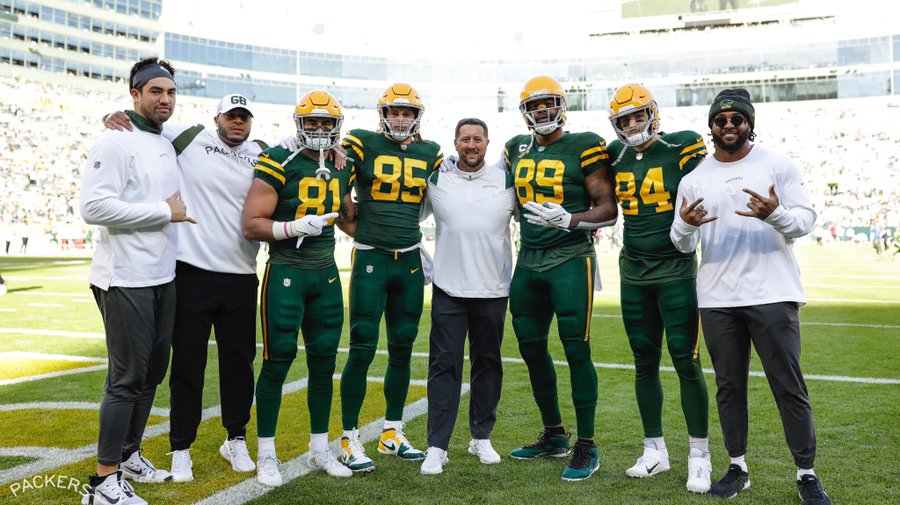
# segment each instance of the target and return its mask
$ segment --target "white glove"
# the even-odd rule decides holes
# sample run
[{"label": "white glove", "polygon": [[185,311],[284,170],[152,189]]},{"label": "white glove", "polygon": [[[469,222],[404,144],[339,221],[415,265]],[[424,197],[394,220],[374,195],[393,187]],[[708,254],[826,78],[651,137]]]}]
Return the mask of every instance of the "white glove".
[{"label": "white glove", "polygon": [[567,230],[571,221],[571,214],[560,205],[555,203],[545,202],[542,205],[535,202],[526,202],[523,207],[527,211],[524,215],[525,219],[530,223],[536,225]]},{"label": "white glove", "polygon": [[281,240],[291,237],[317,236],[321,234],[324,226],[328,225],[330,220],[337,218],[339,214],[335,212],[322,215],[306,215],[299,219],[288,222],[273,222],[273,235],[276,240]]},{"label": "white glove", "polygon": [[287,136],[282,139],[279,144],[279,148],[280,147],[287,150],[292,152],[296,151],[300,148],[298,140],[295,136]]}]

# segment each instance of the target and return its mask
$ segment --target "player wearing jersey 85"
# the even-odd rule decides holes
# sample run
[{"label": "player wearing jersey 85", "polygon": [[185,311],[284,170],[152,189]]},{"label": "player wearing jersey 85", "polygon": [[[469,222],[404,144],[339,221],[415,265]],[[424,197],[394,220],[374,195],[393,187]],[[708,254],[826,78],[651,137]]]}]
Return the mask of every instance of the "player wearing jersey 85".
[{"label": "player wearing jersey 85", "polygon": [[539,408],[544,427],[537,441],[512,451],[512,458],[565,457],[569,448],[569,436],[564,429],[558,403],[555,370],[548,348],[549,327],[555,314],[570,372],[578,435],[571,461],[562,476],[564,480],[584,480],[599,468],[599,454],[593,439],[597,394],[597,375],[591,359],[590,327],[596,270],[596,258],[591,238],[593,229],[616,222],[617,212],[605,141],[594,133],[569,133],[562,130],[566,120],[566,95],[559,83],[550,77],[540,76],[527,82],[521,94],[520,110],[532,134],[516,136],[506,143],[504,157],[507,169],[512,172],[518,203],[526,212],[521,227],[522,244],[510,289],[510,310],[520,351],[527,365],[535,400]]},{"label": "player wearing jersey 85", "polygon": [[414,448],[403,435],[401,420],[410,382],[410,358],[423,307],[425,265],[420,257],[420,239],[419,216],[429,175],[440,166],[443,156],[437,143],[421,139],[419,128],[424,111],[424,105],[417,91],[407,84],[397,83],[387,88],[378,100],[377,106],[381,127],[379,131],[351,130],[341,144],[353,160],[351,164],[356,174],[356,193],[359,200],[359,218],[354,251],[350,290],[350,352],[342,374],[341,391],[343,426],[342,461],[354,471],[372,471],[375,463],[366,455],[358,436],[359,414],[366,392],[366,374],[375,354],[382,315],[385,316],[389,354],[384,386],[386,405],[384,429],[378,445],[379,453],[395,455],[405,460],[422,460],[425,453]]},{"label": "player wearing jersey 85", "polygon": [[[338,462],[327,446],[336,353],[343,324],[343,299],[339,273],[334,260],[334,223],[349,235],[354,233],[354,209],[349,190],[355,176],[354,170],[336,171],[323,153],[336,145],[343,119],[342,108],[334,97],[323,91],[311,91],[300,100],[294,112],[299,150],[293,153],[280,147],[267,149],[260,154],[242,218],[243,233],[246,238],[270,241],[269,259],[264,273],[260,313],[263,336],[263,363],[256,389],[258,435],[257,481],[268,486],[282,485],[274,442],[283,385],[291,364],[296,356],[298,331],[302,333],[308,370],[308,405],[310,416],[310,466],[337,477],[348,477],[353,474]],[[322,176],[322,166],[330,173],[327,178]]]},{"label": "player wearing jersey 85", "polygon": [[635,390],[644,430],[643,454],[626,473],[630,477],[645,478],[670,469],[670,465],[662,428],[663,393],[659,373],[663,333],[665,329],[667,346],[680,381],[681,403],[690,438],[688,490],[702,493],[709,491],[711,467],[708,444],[708,396],[699,358],[698,310],[695,284],[696,261],[694,252],[684,253],[676,250],[669,239],[669,230],[674,217],[674,196],[681,178],[692,171],[706,154],[705,143],[696,132],[684,131],[667,134],[661,132],[658,106],[651,92],[642,85],[631,83],[617,88],[610,102],[609,117],[618,139],[610,143],[609,152],[616,181],[616,194],[624,216],[624,242],[619,261],[622,317],[635,360]]}]

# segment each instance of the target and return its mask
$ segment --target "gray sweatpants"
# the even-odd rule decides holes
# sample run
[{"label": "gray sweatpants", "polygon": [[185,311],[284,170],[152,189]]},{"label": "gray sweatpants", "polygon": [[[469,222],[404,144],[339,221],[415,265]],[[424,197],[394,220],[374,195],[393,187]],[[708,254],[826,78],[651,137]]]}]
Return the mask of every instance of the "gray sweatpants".
[{"label": "gray sweatpants", "polygon": [[99,412],[98,463],[111,466],[116,465],[140,448],[142,437],[152,406],[157,386],[163,381],[167,370],[174,322],[176,295],[174,281],[158,286],[135,288],[112,287],[107,291],[91,286],[97,304],[104,322],[108,355],[108,372]]},{"label": "gray sweatpants", "polygon": [[746,455],[748,436],[748,377],[751,341],[759,357],[779,410],[788,447],[798,468],[813,469],[816,449],[816,439],[812,411],[799,362],[801,347],[798,304],[793,301],[755,306],[700,309],[701,323],[709,354],[715,370],[717,389],[716,398],[725,445],[731,458]]},{"label": "gray sweatpants", "polygon": [[452,297],[434,285],[431,316],[432,324],[430,337],[429,366],[427,385],[428,410],[427,437],[429,446],[447,450],[455,424],[460,402],[465,341],[468,333],[470,345],[471,376],[470,381],[469,423],[472,437],[478,439],[490,438],[496,419],[496,410],[500,399],[503,372],[500,352],[508,298],[464,298]]}]

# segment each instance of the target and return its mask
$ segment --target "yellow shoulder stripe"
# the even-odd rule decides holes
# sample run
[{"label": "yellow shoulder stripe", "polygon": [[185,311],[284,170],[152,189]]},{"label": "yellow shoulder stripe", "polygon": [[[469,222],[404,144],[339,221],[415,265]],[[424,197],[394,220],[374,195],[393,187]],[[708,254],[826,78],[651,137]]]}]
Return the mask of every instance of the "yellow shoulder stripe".
[{"label": "yellow shoulder stripe", "polygon": [[581,167],[584,168],[600,160],[607,159],[608,159],[608,154],[604,153],[588,159],[581,162]]},{"label": "yellow shoulder stripe", "polygon": [[271,169],[283,172],[285,171],[282,165],[274,160],[270,158],[266,157],[267,158],[262,158],[258,159],[257,166],[261,164]]},{"label": "yellow shoulder stripe", "polygon": [[444,159],[444,158],[442,154],[441,153],[439,157],[436,161],[433,166],[433,170],[438,170]]},{"label": "yellow shoulder stripe", "polygon": [[350,134],[347,134],[344,139],[344,143],[352,143],[360,147],[363,147],[363,143],[356,137]]},{"label": "yellow shoulder stripe", "polygon": [[598,146],[584,151],[581,155],[582,159],[591,155],[594,153],[598,152],[603,151],[603,146]]},{"label": "yellow shoulder stripe", "polygon": [[345,143],[343,146],[345,149],[349,147],[350,148],[356,153],[359,159],[359,161],[364,161],[364,157],[363,153],[360,148],[359,149],[356,145],[349,143]]},{"label": "yellow shoulder stripe", "polygon": [[704,147],[704,143],[702,139],[697,142],[689,146],[684,148],[679,154],[684,154],[695,149],[702,148]]},{"label": "yellow shoulder stripe", "polygon": [[267,167],[262,165],[261,163],[257,163],[256,170],[268,174],[277,179],[283,184],[285,184],[286,180],[284,176],[273,170]]},{"label": "yellow shoulder stripe", "polygon": [[683,171],[683,167],[690,159],[697,157],[704,157],[707,153],[706,149],[702,149],[704,150],[696,151],[686,156],[681,159],[679,163],[679,169]]}]

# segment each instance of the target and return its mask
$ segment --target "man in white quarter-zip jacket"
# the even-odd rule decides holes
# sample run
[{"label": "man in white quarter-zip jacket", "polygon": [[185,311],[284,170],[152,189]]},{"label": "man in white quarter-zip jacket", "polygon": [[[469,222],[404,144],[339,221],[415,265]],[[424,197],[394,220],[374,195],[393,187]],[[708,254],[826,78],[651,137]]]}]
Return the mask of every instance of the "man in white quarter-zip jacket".
[{"label": "man in white quarter-zip jacket", "polygon": [[108,131],[103,133],[92,147],[82,171],[80,210],[85,223],[100,226],[100,238],[92,260],[89,281],[104,324],[109,364],[99,415],[96,476],[92,476],[82,502],[95,504],[140,505],[145,503],[122,478],[140,482],[163,482],[172,479],[168,471],[156,469],[141,453],[141,441],[157,387],[166,376],[176,304],[175,275],[177,232],[174,222],[196,222],[187,215],[186,204],[179,198],[179,179],[175,151],[170,142],[161,136],[163,123],[171,117],[175,106],[176,89],[173,66],[163,60],[147,58],[136,63],[131,69],[129,87],[135,110],[126,111],[135,126],[133,131]]},{"label": "man in white quarter-zip jacket", "polygon": [[445,158],[440,170],[429,176],[424,214],[433,213],[436,225],[436,245],[433,266],[433,288],[428,383],[428,451],[420,472],[427,475],[440,474],[447,461],[447,450],[459,408],[465,340],[469,335],[471,367],[469,421],[472,437],[467,450],[485,464],[500,463],[500,457],[492,447],[489,440],[496,418],[496,410],[501,394],[502,370],[500,350],[507,307],[512,267],[512,253],[509,226],[515,207],[515,194],[511,174],[503,169],[502,164],[488,165],[484,159],[489,142],[487,125],[481,119],[467,118],[459,121],[455,130],[455,145],[458,155]]},{"label": "man in white quarter-zip jacket", "polygon": [[803,504],[828,505],[832,504],[813,468],[816,455],[816,438],[812,411],[800,364],[801,347],[799,309],[806,301],[792,247],[793,240],[811,233],[817,217],[798,167],[789,157],[754,142],[755,111],[745,88],[723,90],[713,102],[707,118],[716,150],[680,181],[677,199],[679,207],[669,234],[675,247],[686,254],[701,244],[701,259],[697,276],[697,294],[703,332],[716,377],[717,390],[716,399],[724,441],[732,461],[726,475],[710,488],[711,497],[729,499],[750,486],[746,457],[748,437],[748,379],[751,343],[756,349],[780,413],[787,443],[797,468],[796,483]]},{"label": "man in white quarter-zip jacket", "polygon": [[[256,260],[259,249],[259,241],[244,239],[241,232],[241,216],[259,154],[267,146],[260,141],[249,141],[254,116],[252,102],[241,94],[229,94],[222,98],[215,109],[214,128],[206,128],[202,125],[165,125],[161,135],[175,147],[182,184],[181,195],[201,224],[181,231],[177,250],[176,281],[177,300],[172,350],[172,364],[169,383],[171,398],[171,429],[169,435],[172,458],[171,473],[175,482],[193,481],[192,462],[189,451],[197,436],[200,421],[210,329],[214,328],[218,358],[220,395],[222,403],[222,424],[228,434],[219,451],[235,472],[252,472],[256,467],[247,450],[245,438],[254,396],[254,360],[256,352],[256,317],[258,282]],[[130,120],[121,112],[115,112],[104,118],[107,128],[130,129]]]}]

